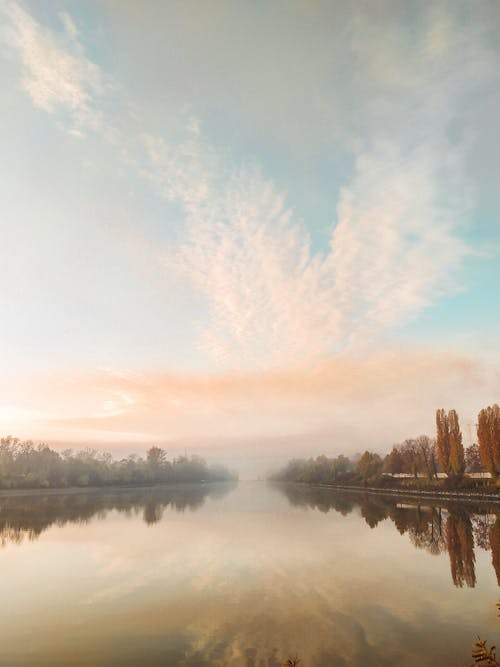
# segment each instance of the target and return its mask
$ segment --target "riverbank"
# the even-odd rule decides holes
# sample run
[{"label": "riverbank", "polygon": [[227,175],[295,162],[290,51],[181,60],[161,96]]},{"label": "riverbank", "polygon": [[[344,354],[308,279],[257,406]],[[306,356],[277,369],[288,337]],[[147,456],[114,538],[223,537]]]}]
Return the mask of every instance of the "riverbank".
[{"label": "riverbank", "polygon": [[490,503],[492,502],[500,504],[500,493],[488,493],[475,491],[457,490],[453,491],[447,490],[429,490],[410,488],[380,487],[357,485],[309,483],[291,482],[277,482],[288,484],[298,484],[299,486],[328,489],[338,491],[365,493],[380,495],[413,498],[423,498],[431,500],[450,500],[468,502],[473,502],[484,501]]},{"label": "riverbank", "polygon": [[239,480],[232,480],[228,481],[216,481],[198,482],[194,481],[180,482],[174,482],[144,485],[109,485],[82,487],[75,486],[69,487],[29,488],[24,488],[0,489],[0,498],[6,497],[43,496],[69,495],[101,493],[152,491],[164,489],[179,489],[200,488],[220,486],[237,486]]}]

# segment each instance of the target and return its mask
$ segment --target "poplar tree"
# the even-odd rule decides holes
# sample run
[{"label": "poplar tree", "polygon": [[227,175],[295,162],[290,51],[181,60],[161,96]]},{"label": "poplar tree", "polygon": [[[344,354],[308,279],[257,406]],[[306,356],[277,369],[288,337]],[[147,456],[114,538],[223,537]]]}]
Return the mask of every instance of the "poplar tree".
[{"label": "poplar tree", "polygon": [[448,414],[450,453],[449,455],[450,467],[454,475],[462,475],[465,470],[465,460],[464,449],[462,441],[462,434],[460,429],[458,415],[456,411],[453,408]]},{"label": "poplar tree", "polygon": [[478,416],[477,432],[480,452],[481,462],[486,469],[491,473],[492,477],[497,477],[500,472],[500,407],[496,404],[482,409]]},{"label": "poplar tree", "polygon": [[444,472],[449,476],[452,472],[450,461],[450,441],[449,422],[448,417],[444,409],[438,409],[436,412],[436,425],[437,431],[436,440],[436,444],[439,462]]}]

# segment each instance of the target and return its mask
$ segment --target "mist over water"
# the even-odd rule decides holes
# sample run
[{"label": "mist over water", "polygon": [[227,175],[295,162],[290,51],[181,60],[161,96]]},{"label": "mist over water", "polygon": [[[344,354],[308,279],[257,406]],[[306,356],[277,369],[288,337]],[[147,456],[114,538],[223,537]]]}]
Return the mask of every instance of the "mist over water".
[{"label": "mist over water", "polygon": [[232,665],[276,667],[297,652],[305,665],[384,665],[461,664],[470,654],[470,645],[478,633],[495,637],[500,508],[452,503],[441,505],[304,487],[245,482],[238,484],[184,485],[143,489],[0,496],[0,580],[2,593],[10,604],[1,606],[2,666],[125,665]]}]

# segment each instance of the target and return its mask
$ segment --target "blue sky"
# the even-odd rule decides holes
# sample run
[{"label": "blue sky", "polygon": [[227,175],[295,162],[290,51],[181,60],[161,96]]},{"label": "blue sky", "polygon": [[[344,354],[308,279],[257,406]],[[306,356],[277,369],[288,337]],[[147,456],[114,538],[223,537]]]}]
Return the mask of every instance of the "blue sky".
[{"label": "blue sky", "polygon": [[[0,39],[1,103],[3,272],[0,279],[2,376],[0,426],[25,437],[144,446],[151,440],[201,447],[211,439],[244,442],[248,454],[259,440],[278,454],[289,440],[299,449],[340,440],[345,451],[368,444],[380,448],[414,429],[432,430],[433,411],[441,405],[459,407],[470,422],[481,405],[498,400],[499,189],[499,10],[497,2],[355,2],[212,2],[3,2]],[[372,411],[377,429],[351,424],[360,410]],[[395,393],[403,403],[394,422],[389,407]],[[423,397],[421,380],[435,376],[433,389]],[[366,375],[376,369],[377,385],[368,393]],[[238,379],[229,394],[218,390]],[[294,385],[293,400],[285,388]]]}]

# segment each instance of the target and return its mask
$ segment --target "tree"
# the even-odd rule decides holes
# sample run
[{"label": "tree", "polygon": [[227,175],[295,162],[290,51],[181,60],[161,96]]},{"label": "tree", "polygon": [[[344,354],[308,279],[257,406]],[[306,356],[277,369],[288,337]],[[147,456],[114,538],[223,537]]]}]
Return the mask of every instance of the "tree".
[{"label": "tree", "polygon": [[69,450],[58,453],[42,442],[36,446],[30,441],[21,441],[15,438],[8,437],[0,439],[0,487],[5,488],[50,488],[70,486],[108,485],[113,484],[143,484],[153,481],[169,482],[194,481],[228,481],[238,478],[235,474],[222,466],[210,466],[200,457],[181,457],[173,462],[167,461],[165,451],[158,447],[153,447],[148,451],[146,460],[135,454],[116,462],[111,454],[87,448],[75,453]]},{"label": "tree", "polygon": [[383,463],[381,458],[378,454],[367,451],[366,450],[357,463],[357,471],[360,476],[365,482],[378,476],[381,471]]},{"label": "tree", "polygon": [[276,481],[298,482],[328,484],[344,479],[344,480],[351,475],[354,468],[353,461],[341,454],[335,458],[329,458],[324,455],[320,455],[315,459],[311,458],[307,459],[291,459],[284,468],[272,474],[270,478]]},{"label": "tree", "polygon": [[153,467],[157,467],[164,463],[166,459],[166,452],[159,447],[153,446],[147,451],[146,458],[148,464]]},{"label": "tree", "polygon": [[426,435],[421,435],[416,440],[416,447],[419,459],[419,470],[425,473],[430,481],[437,476],[437,458],[435,441],[430,438]]},{"label": "tree", "polygon": [[332,460],[332,471],[333,479],[336,480],[339,478],[341,478],[353,470],[353,465],[349,458],[341,454]]},{"label": "tree", "polygon": [[478,416],[477,432],[479,445],[481,462],[486,469],[491,473],[492,477],[497,477],[500,472],[500,407],[496,404],[481,410]]},{"label": "tree", "polygon": [[465,469],[465,462],[464,451],[462,441],[462,435],[460,430],[458,416],[455,410],[450,410],[447,415],[444,409],[438,409],[436,413],[436,423],[437,433],[436,444],[439,462],[443,470],[448,476],[461,475]]},{"label": "tree", "polygon": [[479,445],[476,442],[467,447],[465,453],[466,468],[468,472],[481,472],[483,469],[481,462]]},{"label": "tree", "polygon": [[453,409],[448,412],[449,438],[449,462],[453,475],[462,475],[465,469],[465,462],[464,449],[462,441],[462,436],[459,424],[458,413]]},{"label": "tree", "polygon": [[411,473],[417,479],[420,466],[420,459],[418,447],[415,439],[410,438],[405,440],[400,449],[402,456],[405,471]]},{"label": "tree", "polygon": [[436,444],[439,462],[444,472],[449,476],[452,472],[450,461],[450,447],[449,426],[448,417],[446,414],[444,409],[438,409],[436,412],[436,430],[437,428]]},{"label": "tree", "polygon": [[147,452],[146,457],[146,461],[148,466],[150,470],[150,474],[153,482],[161,481],[161,477],[162,469],[166,462],[166,452],[161,448],[156,446],[152,446]]},{"label": "tree", "polygon": [[404,466],[404,462],[403,457],[399,448],[397,445],[394,445],[390,453],[385,457],[384,462],[384,470],[389,473],[394,474],[403,472]]}]

